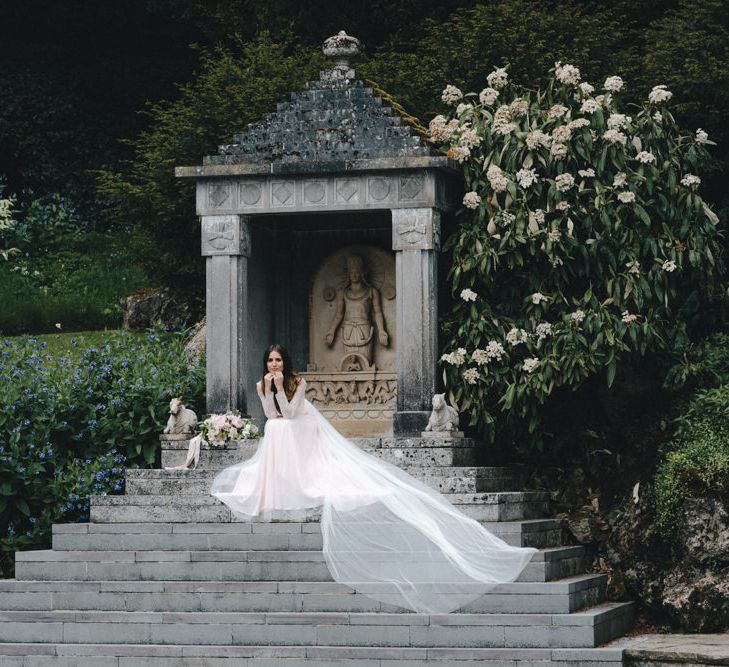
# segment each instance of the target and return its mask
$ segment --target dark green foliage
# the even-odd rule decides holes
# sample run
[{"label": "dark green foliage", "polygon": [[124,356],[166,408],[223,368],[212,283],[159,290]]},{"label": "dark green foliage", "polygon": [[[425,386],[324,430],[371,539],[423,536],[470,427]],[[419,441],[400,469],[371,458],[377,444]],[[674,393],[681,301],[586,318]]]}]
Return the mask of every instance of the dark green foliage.
[{"label": "dark green foliage", "polygon": [[159,463],[157,436],[165,426],[170,398],[181,395],[190,407],[203,411],[204,367],[188,368],[182,336],[108,334],[105,344],[86,346],[83,338],[67,340],[67,347],[49,355],[45,341],[29,338],[0,341],[0,559],[0,576],[10,576],[13,550],[48,547],[52,522],[89,521],[89,494],[120,493],[124,487],[123,467],[149,467]]},{"label": "dark green foliage", "polygon": [[201,292],[203,264],[199,256],[199,224],[195,215],[193,182],[175,179],[174,166],[200,164],[204,155],[216,153],[218,144],[230,142],[234,134],[245,130],[248,124],[260,119],[264,113],[274,110],[276,104],[317,74],[321,66],[321,57],[314,50],[275,43],[264,33],[251,42],[231,48],[220,47],[210,51],[201,51],[201,67],[191,83],[180,87],[178,100],[150,108],[152,126],[130,143],[135,157],[118,172],[104,171],[100,179],[100,190],[110,198],[109,214],[116,223],[125,227],[144,226],[150,242],[139,251],[148,270],[177,292]]}]

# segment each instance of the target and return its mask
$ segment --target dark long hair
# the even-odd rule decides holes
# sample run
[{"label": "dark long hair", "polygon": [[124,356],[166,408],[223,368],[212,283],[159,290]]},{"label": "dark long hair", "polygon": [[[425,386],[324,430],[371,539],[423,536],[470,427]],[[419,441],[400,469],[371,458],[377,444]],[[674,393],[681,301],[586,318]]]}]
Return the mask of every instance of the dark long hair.
[{"label": "dark long hair", "polygon": [[271,344],[266,350],[263,357],[263,371],[261,381],[264,395],[269,390],[273,391],[275,401],[276,387],[272,381],[267,387],[264,377],[268,372],[267,363],[270,353],[275,351],[280,354],[283,362],[284,390],[288,400],[292,399],[298,385],[300,378],[294,371],[290,355],[286,349],[279,344]]}]

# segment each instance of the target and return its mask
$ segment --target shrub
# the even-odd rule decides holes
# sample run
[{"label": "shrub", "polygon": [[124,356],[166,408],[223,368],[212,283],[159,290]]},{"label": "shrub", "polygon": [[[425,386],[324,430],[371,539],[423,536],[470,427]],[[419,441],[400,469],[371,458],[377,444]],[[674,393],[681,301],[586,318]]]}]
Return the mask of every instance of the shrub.
[{"label": "shrub", "polygon": [[450,400],[471,414],[471,424],[492,440],[497,430],[538,443],[541,406],[558,386],[575,388],[603,371],[610,386],[621,361],[686,345],[690,332],[704,328],[707,302],[713,298],[710,286],[724,277],[717,218],[698,193],[701,169],[708,157],[706,145],[711,143],[705,133],[683,134],[666,105],[672,94],[663,86],[656,86],[642,106],[627,113],[620,103],[624,81],[610,76],[598,90],[582,80],[578,68],[557,63],[546,90],[528,90],[512,85],[504,67],[487,76],[488,87],[479,94],[464,95],[452,85],[445,89],[442,100],[454,107],[452,117],[437,116],[430,124],[432,140],[445,144],[448,156],[462,164],[467,192],[458,215],[459,227],[446,243],[453,259],[449,276],[455,303],[444,323],[447,350],[442,359]]},{"label": "shrub", "polygon": [[[0,198],[0,234],[5,235],[16,226],[12,216],[14,201],[12,198]],[[20,251],[16,248],[12,248],[4,247],[4,243],[0,248],[0,257],[7,261],[11,255]]]},{"label": "shrub", "polygon": [[655,492],[658,529],[663,535],[675,543],[677,523],[676,518],[681,503],[684,499],[705,496],[722,496],[729,499],[729,383],[717,387],[699,391],[678,420],[678,429],[674,441],[667,446],[663,461],[657,469],[655,480]]},{"label": "shrub", "polygon": [[[0,552],[10,555],[13,551],[47,544],[53,521],[88,521],[89,495],[116,492],[123,490],[123,467],[146,467],[158,462],[158,434],[165,428],[170,398],[182,395],[191,407],[203,408],[204,367],[188,367],[181,335],[136,335],[121,333],[100,346],[83,347],[83,339],[70,339],[71,350],[56,355],[46,354],[46,343],[30,337],[0,342]],[[12,564],[11,555],[1,566],[6,576]]]}]

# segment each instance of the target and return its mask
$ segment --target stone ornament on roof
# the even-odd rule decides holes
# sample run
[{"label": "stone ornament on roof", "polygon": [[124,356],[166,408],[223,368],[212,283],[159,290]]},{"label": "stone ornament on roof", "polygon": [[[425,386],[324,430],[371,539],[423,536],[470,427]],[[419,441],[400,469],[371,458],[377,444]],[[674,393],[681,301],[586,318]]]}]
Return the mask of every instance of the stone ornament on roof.
[{"label": "stone ornament on roof", "polygon": [[355,57],[360,54],[361,46],[361,42],[355,37],[347,35],[345,31],[340,31],[337,35],[330,37],[324,41],[322,48],[324,55],[335,59],[336,64],[348,65],[350,59]]}]

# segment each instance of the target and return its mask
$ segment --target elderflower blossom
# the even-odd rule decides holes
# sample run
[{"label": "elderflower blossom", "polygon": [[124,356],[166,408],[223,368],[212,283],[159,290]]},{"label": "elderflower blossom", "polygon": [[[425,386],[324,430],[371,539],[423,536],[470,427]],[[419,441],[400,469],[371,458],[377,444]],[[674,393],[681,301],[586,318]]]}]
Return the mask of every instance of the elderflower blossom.
[{"label": "elderflower blossom", "polygon": [[492,126],[492,131],[497,134],[505,135],[509,134],[517,129],[517,125],[512,120],[510,108],[508,105],[501,105],[494,115]]},{"label": "elderflower blossom", "polygon": [[454,366],[461,366],[464,362],[465,364],[466,348],[459,348],[454,352],[449,353],[441,355],[441,360]]},{"label": "elderflower blossom", "polygon": [[610,143],[614,145],[620,145],[624,147],[627,143],[627,139],[626,135],[619,131],[614,129],[609,129],[603,134],[603,138]]},{"label": "elderflower blossom", "polygon": [[698,144],[704,144],[708,142],[709,138],[708,133],[700,128],[696,130],[695,138]]},{"label": "elderflower blossom", "polygon": [[540,146],[548,147],[551,142],[551,137],[542,131],[540,130],[535,130],[528,133],[525,141],[527,146],[531,150],[535,150]]},{"label": "elderflower blossom", "polygon": [[508,186],[508,180],[501,169],[495,165],[490,165],[487,171],[487,178],[491,186],[496,193],[502,192],[506,190]]},{"label": "elderflower blossom", "polygon": [[466,103],[461,103],[457,106],[456,111],[456,116],[460,116],[470,109],[474,108],[470,104]]},{"label": "elderflower blossom", "polygon": [[578,324],[582,323],[585,318],[585,313],[583,310],[579,309],[570,314],[570,319],[573,323]]},{"label": "elderflower blossom", "polygon": [[498,91],[504,88],[508,83],[508,76],[506,68],[494,68],[496,69],[487,76],[487,80],[488,86]]},{"label": "elderflower blossom", "polygon": [[653,115],[653,120],[657,123],[661,123],[663,119],[663,118],[662,114],[658,111],[656,111]]},{"label": "elderflower blossom", "polygon": [[499,222],[505,227],[509,226],[515,221],[516,217],[515,215],[507,211],[500,211],[489,221],[495,224]]},{"label": "elderflower blossom", "polygon": [[430,141],[434,143],[441,143],[450,139],[453,134],[458,128],[458,121],[454,119],[447,121],[445,117],[441,115],[438,115],[430,121],[429,126]]},{"label": "elderflower blossom", "polygon": [[464,162],[471,154],[470,149],[466,147],[460,146],[456,146],[450,148],[447,153],[447,157],[451,159],[455,160],[460,163]]},{"label": "elderflower blossom", "polygon": [[635,194],[630,191],[621,191],[617,196],[618,200],[623,203],[634,203],[636,198]]},{"label": "elderflower blossom", "polygon": [[443,91],[441,97],[442,101],[451,106],[459,102],[463,99],[463,95],[462,91],[458,88],[454,86],[449,84]]},{"label": "elderflower blossom", "polygon": [[568,111],[566,106],[558,104],[554,104],[549,110],[547,116],[548,120],[558,119],[563,117]]},{"label": "elderflower blossom", "polygon": [[538,209],[534,211],[530,211],[528,216],[529,220],[527,230],[530,235],[537,235],[540,231],[540,227],[544,224],[545,220],[545,213],[542,209]]},{"label": "elderflower blossom", "polygon": [[593,168],[587,168],[589,169],[582,170],[578,170],[578,175],[583,178],[592,178],[596,176],[595,172]]},{"label": "elderflower blossom", "polygon": [[647,151],[641,151],[636,155],[635,159],[640,162],[644,164],[655,163],[655,156],[651,152]]},{"label": "elderflower blossom", "polygon": [[463,198],[463,204],[466,208],[473,209],[477,209],[482,201],[480,196],[474,190],[465,194]]},{"label": "elderflower blossom", "polygon": [[538,342],[540,342],[548,336],[552,334],[552,323],[544,322],[537,325],[536,328],[535,334]]},{"label": "elderflower blossom", "polygon": [[594,92],[595,88],[590,84],[587,82],[583,82],[579,84],[579,87],[581,91],[584,95],[589,95]]},{"label": "elderflower blossom", "polygon": [[501,361],[502,357],[505,353],[505,348],[497,341],[493,340],[488,343],[486,350],[486,354],[489,358],[497,361]]},{"label": "elderflower blossom", "polygon": [[676,270],[677,266],[676,262],[673,260],[665,260],[662,264],[661,266],[662,270],[663,270],[670,273]]},{"label": "elderflower blossom", "polygon": [[467,368],[463,373],[463,377],[466,382],[471,385],[476,384],[477,380],[479,379],[480,375],[477,369],[473,368]]},{"label": "elderflower blossom", "polygon": [[539,292],[534,292],[530,297],[531,302],[535,305],[538,305],[542,302],[548,302],[549,299],[543,294]]},{"label": "elderflower blossom", "polygon": [[555,209],[563,212],[567,210],[571,207],[569,203],[565,201],[560,201],[555,205]]},{"label": "elderflower blossom", "polygon": [[472,361],[479,365],[483,365],[488,364],[489,358],[488,354],[486,350],[476,348],[471,356]]},{"label": "elderflower blossom", "polygon": [[629,274],[640,275],[640,262],[637,260],[633,260],[625,264],[625,265]]},{"label": "elderflower blossom", "polygon": [[692,174],[686,174],[681,180],[681,184],[686,187],[690,187],[697,186],[701,183],[701,179],[697,176]]},{"label": "elderflower blossom", "polygon": [[589,99],[583,100],[583,102],[580,108],[581,113],[593,114],[600,109],[600,104],[594,99]]},{"label": "elderflower blossom", "polygon": [[667,89],[667,86],[662,84],[654,87],[651,91],[648,96],[649,102],[653,104],[658,104],[670,100],[672,96],[672,92]]},{"label": "elderflower blossom", "polygon": [[568,154],[568,150],[566,145],[562,143],[553,143],[550,149],[550,153],[551,157],[555,160],[560,160],[566,158]]},{"label": "elderflower blossom", "polygon": [[517,119],[524,118],[527,114],[529,110],[529,106],[528,101],[522,98],[518,98],[513,100],[509,106],[510,114],[512,119]]},{"label": "elderflower blossom", "polygon": [[572,132],[571,128],[567,125],[556,127],[552,132],[552,140],[559,143],[563,143],[567,141],[571,138]]},{"label": "elderflower blossom", "polygon": [[557,229],[553,229],[548,232],[547,236],[550,241],[555,243],[560,241],[562,236],[561,230]]},{"label": "elderflower blossom", "polygon": [[528,333],[523,329],[516,328],[512,328],[506,335],[506,340],[511,346],[515,346],[527,342],[528,338]]},{"label": "elderflower blossom", "polygon": [[539,179],[534,168],[530,169],[523,168],[516,172],[516,179],[518,183],[522,188],[526,189],[538,181]]},{"label": "elderflower blossom", "polygon": [[563,174],[559,174],[555,179],[555,183],[557,190],[561,192],[565,192],[571,189],[575,184],[575,180],[573,176],[567,172]]},{"label": "elderflower blossom", "polygon": [[579,82],[581,77],[579,69],[572,65],[568,64],[562,65],[559,61],[555,63],[555,74],[560,83],[567,85],[577,85]]},{"label": "elderflower blossom", "polygon": [[605,90],[609,92],[616,93],[621,91],[624,85],[622,78],[618,76],[609,76],[605,81],[603,86]]},{"label": "elderflower blossom", "polygon": [[470,301],[476,301],[477,295],[474,291],[469,288],[464,288],[460,294],[460,298],[467,302]]},{"label": "elderflower blossom", "polygon": [[487,106],[493,106],[497,100],[499,96],[499,91],[491,87],[487,87],[480,92],[479,96],[479,100],[482,105]]},{"label": "elderflower blossom", "polygon": [[579,129],[590,126],[590,121],[586,118],[577,118],[570,121],[567,126],[573,131]]},{"label": "elderflower blossom", "polygon": [[481,142],[481,137],[478,132],[469,126],[467,126],[462,130],[460,139],[459,140],[459,145],[469,149],[478,146]]},{"label": "elderflower blossom", "polygon": [[539,359],[535,357],[531,357],[533,358],[528,358],[524,360],[522,368],[526,373],[531,373],[538,368],[539,364]]},{"label": "elderflower blossom", "polygon": [[632,117],[628,116],[624,114],[616,113],[611,113],[607,120],[607,125],[608,129],[621,129],[625,127],[632,122]]},{"label": "elderflower blossom", "polygon": [[615,176],[613,182],[613,187],[623,187],[627,182],[627,174],[624,172],[618,172]]},{"label": "elderflower blossom", "polygon": [[622,312],[622,322],[626,324],[630,324],[636,322],[638,318],[638,316],[634,314],[628,313],[630,312],[626,310]]}]

